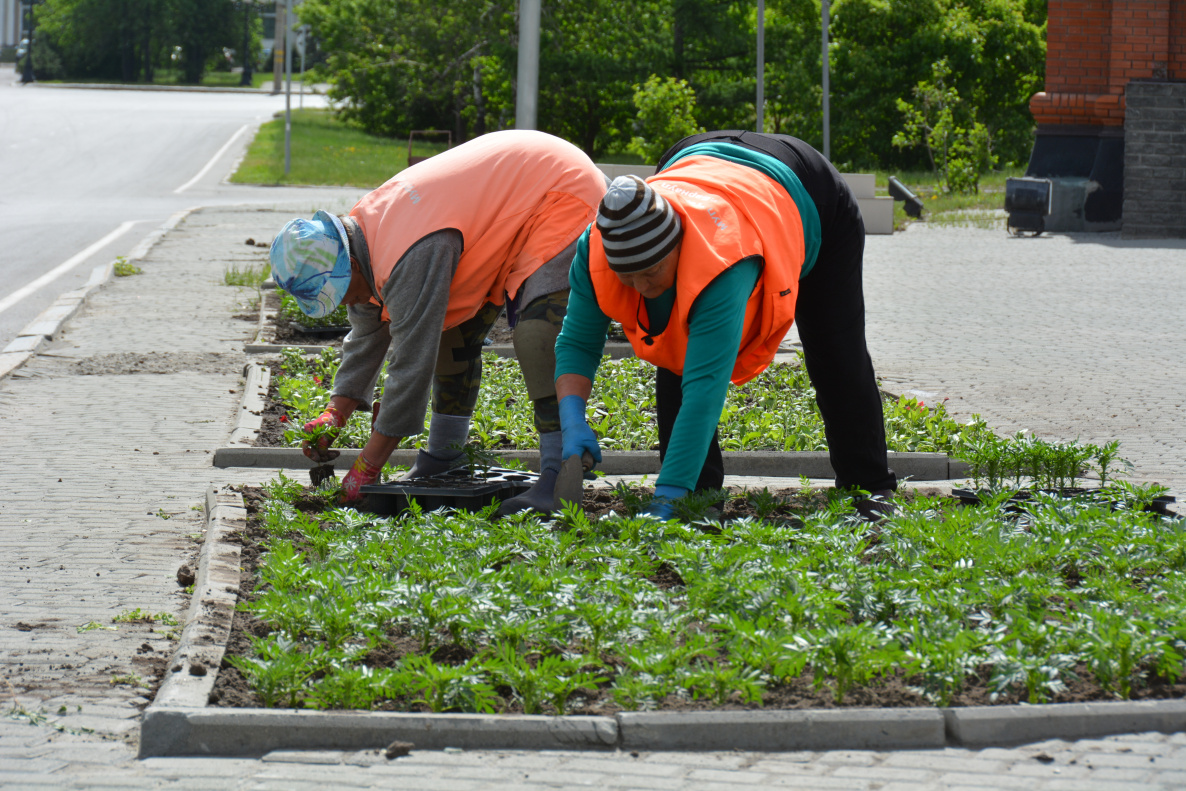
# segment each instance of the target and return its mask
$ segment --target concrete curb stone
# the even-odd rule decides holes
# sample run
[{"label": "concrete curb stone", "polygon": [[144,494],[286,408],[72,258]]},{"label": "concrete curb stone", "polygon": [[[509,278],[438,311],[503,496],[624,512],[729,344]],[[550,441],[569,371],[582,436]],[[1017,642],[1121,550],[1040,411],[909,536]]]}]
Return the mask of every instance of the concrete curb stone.
[{"label": "concrete curb stone", "polygon": [[228,444],[237,447],[251,447],[257,436],[262,424],[262,414],[270,381],[270,369],[259,362],[250,362],[244,368],[245,380],[240,408]]},{"label": "concrete curb stone", "polygon": [[1186,731],[1186,700],[1159,700],[1155,701],[1119,701],[1032,705],[1016,705],[981,708],[950,708],[942,710],[946,726],[947,740],[953,746],[976,748],[995,746],[1009,746],[1057,738],[1069,741],[1125,733],[1155,732],[1174,733]]},{"label": "concrete curb stone", "polygon": [[813,751],[837,749],[868,750],[913,749],[936,749],[946,747],[943,713],[938,709],[885,708],[881,709],[861,709],[619,713],[616,718],[621,732],[621,750],[672,751],[736,749],[750,751]]},{"label": "concrete curb stone", "polygon": [[394,712],[324,712],[286,709],[218,709],[196,710],[152,705],[143,716],[140,757],[192,755],[232,756],[261,755],[276,750],[360,750],[383,749],[394,741],[410,742],[416,749],[439,750],[447,748],[467,749],[590,750],[611,751],[618,747],[618,727],[613,717],[552,717],[541,715],[425,714]]},{"label": "concrete curb stone", "polygon": [[[240,545],[231,537],[246,528],[246,512],[241,495],[232,491],[218,491],[211,486],[206,495],[207,523],[190,606],[178,645],[167,666],[166,676],[152,705],[161,706],[202,707],[206,705],[229,637],[233,615],[238,601]],[[158,735],[144,728],[142,744],[151,744]]]}]

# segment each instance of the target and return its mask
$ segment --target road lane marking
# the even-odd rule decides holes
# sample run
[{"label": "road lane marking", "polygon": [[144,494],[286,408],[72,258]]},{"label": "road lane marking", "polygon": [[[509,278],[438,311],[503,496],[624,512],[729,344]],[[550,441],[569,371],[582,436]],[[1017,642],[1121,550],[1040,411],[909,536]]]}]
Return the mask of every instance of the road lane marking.
[{"label": "road lane marking", "polygon": [[180,194],[185,191],[196,183],[211,170],[216,163],[236,141],[243,134],[252,126],[248,124],[243,126],[237,131],[193,178],[175,190],[173,194]]},{"label": "road lane marking", "polygon": [[73,268],[93,255],[105,246],[117,239],[133,227],[137,221],[128,221],[123,223],[113,231],[50,271],[0,301],[0,314],[24,298]]}]

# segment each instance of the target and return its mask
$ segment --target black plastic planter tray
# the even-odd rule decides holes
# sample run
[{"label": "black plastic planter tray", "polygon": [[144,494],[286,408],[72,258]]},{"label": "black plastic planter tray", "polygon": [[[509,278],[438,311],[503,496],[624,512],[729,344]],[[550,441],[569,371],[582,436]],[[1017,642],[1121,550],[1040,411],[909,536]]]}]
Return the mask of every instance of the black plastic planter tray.
[{"label": "black plastic planter tray", "polygon": [[382,515],[392,515],[402,513],[414,499],[425,512],[445,507],[458,510],[477,511],[497,500],[507,499],[527,491],[538,479],[538,473],[496,467],[487,469],[483,477],[471,477],[467,469],[460,468],[437,475],[380,484],[365,485],[360,490],[366,497],[365,510]]},{"label": "black plastic planter tray", "polygon": [[342,337],[349,333],[351,329],[351,325],[339,326],[313,327],[307,327],[298,323],[297,326],[302,334],[314,337],[323,338],[333,338]]},{"label": "black plastic planter tray", "polygon": [[[1176,501],[1174,496],[1165,495],[1156,498],[1143,509],[1160,515],[1173,517],[1178,515],[1171,508]],[[981,501],[981,492],[968,489],[952,489],[952,495],[960,500],[960,505],[979,505]],[[1072,498],[1083,495],[1089,495],[1102,490],[1083,488],[1068,488],[1059,490],[1037,490],[1049,494],[1057,494],[1063,497]],[[1012,495],[1009,500],[1008,510],[1020,512],[1022,503],[1031,499],[1035,490],[1020,490]]]}]

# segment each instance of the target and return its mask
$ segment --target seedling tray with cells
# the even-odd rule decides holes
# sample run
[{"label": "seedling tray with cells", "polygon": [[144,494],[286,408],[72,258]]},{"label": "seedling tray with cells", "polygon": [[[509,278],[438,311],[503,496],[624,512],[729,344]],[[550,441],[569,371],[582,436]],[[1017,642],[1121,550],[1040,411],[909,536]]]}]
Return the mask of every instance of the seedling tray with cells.
[{"label": "seedling tray with cells", "polygon": [[534,472],[493,467],[478,471],[474,476],[463,466],[437,475],[363,486],[361,491],[366,496],[365,509],[372,513],[383,515],[399,514],[408,509],[413,499],[423,511],[432,511],[442,507],[475,512],[498,500],[504,500],[527,491],[539,478]]}]

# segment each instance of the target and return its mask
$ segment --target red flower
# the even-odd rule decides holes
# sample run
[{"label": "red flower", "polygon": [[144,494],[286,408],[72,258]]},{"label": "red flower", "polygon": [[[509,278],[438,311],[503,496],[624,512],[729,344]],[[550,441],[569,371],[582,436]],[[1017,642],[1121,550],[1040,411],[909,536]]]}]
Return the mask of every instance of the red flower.
[{"label": "red flower", "polygon": [[279,422],[288,422],[288,419],[286,415],[282,415],[278,418]]},{"label": "red flower", "polygon": [[318,376],[314,376],[313,379],[314,382],[319,385],[322,383],[322,379]]}]

